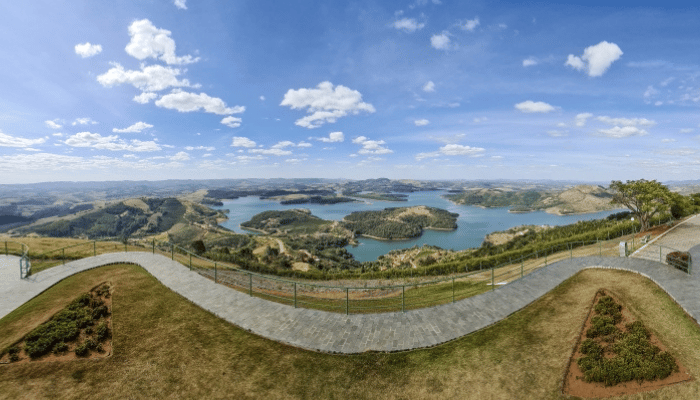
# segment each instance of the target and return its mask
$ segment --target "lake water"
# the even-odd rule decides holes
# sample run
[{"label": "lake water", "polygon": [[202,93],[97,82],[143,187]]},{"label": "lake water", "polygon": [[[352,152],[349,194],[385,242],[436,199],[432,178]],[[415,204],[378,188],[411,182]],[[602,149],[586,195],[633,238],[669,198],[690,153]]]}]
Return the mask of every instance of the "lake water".
[{"label": "lake water", "polygon": [[479,247],[488,233],[505,230],[519,225],[567,225],[582,220],[599,219],[621,210],[607,211],[589,214],[558,216],[539,211],[528,213],[509,213],[507,208],[484,208],[455,204],[442,197],[445,191],[411,192],[406,202],[395,202],[368,200],[352,203],[341,203],[330,205],[308,204],[282,205],[272,200],[262,200],[254,196],[243,197],[235,200],[224,201],[223,207],[212,207],[218,209],[229,209],[228,220],[220,224],[236,232],[248,232],[240,228],[241,223],[249,220],[254,215],[264,211],[303,208],[311,210],[312,214],[325,220],[339,220],[354,211],[380,210],[389,207],[400,207],[422,205],[440,208],[459,214],[457,222],[458,228],[453,231],[440,231],[424,230],[422,236],[416,239],[404,241],[379,241],[367,238],[358,238],[359,246],[347,246],[348,251],[359,261],[372,261],[394,249],[401,249],[424,244],[435,245],[445,249],[460,250]]}]

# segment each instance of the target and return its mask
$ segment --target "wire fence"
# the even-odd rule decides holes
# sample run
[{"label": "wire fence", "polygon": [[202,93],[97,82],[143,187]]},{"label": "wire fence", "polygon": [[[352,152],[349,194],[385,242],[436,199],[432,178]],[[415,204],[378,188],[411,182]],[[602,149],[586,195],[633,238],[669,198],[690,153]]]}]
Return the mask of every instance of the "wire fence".
[{"label": "wire fence", "polygon": [[[73,260],[112,252],[143,251],[165,255],[205,277],[249,295],[297,307],[315,309],[350,314],[403,311],[445,304],[483,293],[514,281],[548,265],[561,260],[587,256],[622,257],[628,256],[637,245],[638,239],[633,235],[629,245],[625,245],[625,251],[620,248],[621,238],[605,241],[595,240],[562,243],[515,258],[511,258],[491,268],[469,271],[466,265],[463,273],[454,273],[436,278],[399,279],[386,286],[377,280],[364,280],[362,286],[329,285],[298,279],[283,278],[247,271],[229,263],[211,260],[172,243],[132,239],[121,242],[96,240],[72,245],[38,254],[29,254],[33,262],[32,273]],[[690,274],[693,260],[672,256],[683,252],[669,247],[648,244],[638,256],[676,267]],[[23,245],[18,248],[11,242],[5,241],[6,253],[28,255],[28,247]]]},{"label": "wire fence", "polygon": [[20,278],[23,279],[29,275],[31,266],[28,255],[29,248],[26,244],[19,242],[15,241],[11,241],[5,240],[3,244],[4,244],[4,253],[6,256],[13,255],[19,256],[19,262]]}]

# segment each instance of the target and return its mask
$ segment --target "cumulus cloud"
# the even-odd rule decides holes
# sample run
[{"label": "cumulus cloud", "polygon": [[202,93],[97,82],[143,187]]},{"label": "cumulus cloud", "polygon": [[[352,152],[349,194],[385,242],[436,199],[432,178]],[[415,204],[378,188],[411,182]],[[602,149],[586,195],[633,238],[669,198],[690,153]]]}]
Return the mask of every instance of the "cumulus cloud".
[{"label": "cumulus cloud", "polygon": [[139,133],[143,131],[145,129],[153,127],[153,125],[143,122],[138,122],[126,128],[121,129],[115,128],[114,127],[112,131],[115,133]]},{"label": "cumulus cloud", "polygon": [[576,115],[575,120],[575,125],[579,127],[581,127],[585,126],[587,119],[591,118],[594,115],[590,113],[580,113]]},{"label": "cumulus cloud", "polygon": [[144,92],[134,97],[133,100],[134,101],[141,104],[146,104],[150,102],[152,100],[158,97],[159,96],[155,93],[151,92]]},{"label": "cumulus cloud", "polygon": [[183,151],[182,151],[180,152],[179,152],[173,156],[172,156],[168,158],[172,161],[185,161],[190,160],[190,155],[187,153]]},{"label": "cumulus cloud", "polygon": [[423,91],[428,92],[435,92],[435,86],[434,82],[430,81],[428,81],[422,88]]},{"label": "cumulus cloud", "polygon": [[421,29],[425,26],[425,23],[419,23],[413,18],[405,18],[396,21],[391,25],[396,29],[405,31],[406,32],[411,33]]},{"label": "cumulus cloud", "polygon": [[0,131],[0,147],[28,147],[44,143],[47,140],[43,138],[35,139],[29,139],[7,135]]},{"label": "cumulus cloud", "polygon": [[317,88],[303,88],[296,90],[291,89],[287,91],[280,106],[288,106],[293,109],[305,109],[309,115],[296,121],[295,124],[302,127],[310,128],[317,128],[326,123],[334,123],[339,118],[351,114],[356,115],[363,111],[365,112],[374,113],[375,109],[371,104],[363,102],[361,93],[356,90],[352,90],[344,86],[339,85],[334,88],[331,82],[325,81],[318,84]]},{"label": "cumulus cloud", "polygon": [[311,143],[300,141],[297,145],[297,147],[304,148],[312,147],[312,145]]},{"label": "cumulus cloud", "polygon": [[655,121],[644,118],[613,118],[606,116],[600,116],[596,118],[599,121],[612,125],[638,126],[652,126],[657,125]]},{"label": "cumulus cloud", "polygon": [[458,24],[462,30],[470,31],[470,32],[474,31],[476,27],[480,26],[480,22],[478,17],[475,17],[475,18],[471,20],[467,20],[462,23]]},{"label": "cumulus cloud", "polygon": [[527,67],[536,65],[540,62],[534,57],[530,57],[528,58],[523,60],[522,63],[523,67]]},{"label": "cumulus cloud", "polygon": [[186,4],[186,0],[174,0],[174,5],[179,9],[181,9],[186,10],[187,8]]},{"label": "cumulus cloud", "polygon": [[449,36],[445,33],[440,33],[442,34],[434,34],[431,38],[431,46],[439,50],[445,50],[449,49],[450,45],[450,40]]},{"label": "cumulus cloud", "polygon": [[323,142],[327,143],[342,142],[344,141],[344,136],[343,132],[331,132],[328,137],[322,137],[312,138],[314,139]]},{"label": "cumulus cloud", "polygon": [[418,119],[420,120],[415,120],[414,123],[417,126],[425,126],[429,124],[429,120],[425,119]]},{"label": "cumulus cloud", "polygon": [[148,141],[132,140],[129,142],[119,139],[117,135],[103,136],[97,133],[81,132],[67,138],[64,143],[73,147],[86,147],[106,150],[117,151],[147,152],[158,151],[162,148],[153,141]]},{"label": "cumulus cloud", "polygon": [[565,65],[580,71],[585,71],[590,77],[598,77],[603,75],[613,63],[621,57],[623,53],[617,45],[603,40],[599,44],[587,47],[581,57],[569,54]]},{"label": "cumulus cloud", "polygon": [[279,148],[272,148],[268,149],[252,149],[248,150],[249,153],[258,154],[272,155],[279,156],[291,155],[292,151],[287,150],[283,150]]},{"label": "cumulus cloud", "polygon": [[370,140],[364,136],[360,136],[353,139],[352,143],[361,145],[362,147],[358,152],[358,154],[368,155],[372,155],[387,154],[393,153],[393,151],[383,146],[386,142],[382,140],[377,141],[375,140]]},{"label": "cumulus cloud", "polygon": [[635,126],[626,126],[622,127],[616,126],[609,129],[599,129],[598,133],[605,136],[613,138],[621,138],[633,136],[642,136],[647,134],[648,132]]},{"label": "cumulus cloud", "polygon": [[72,123],[73,126],[80,125],[81,125],[97,124],[97,122],[88,117],[84,117],[82,118],[76,118]]},{"label": "cumulus cloud", "polygon": [[171,32],[164,29],[158,29],[147,19],[135,21],[128,28],[131,39],[125,49],[128,54],[140,60],[148,58],[160,59],[168,64],[174,64],[179,65],[197,62],[200,58],[194,58],[190,55],[179,57],[175,56],[175,51],[176,47],[175,42],[170,36]]},{"label": "cumulus cloud", "polygon": [[195,150],[214,151],[215,149],[215,147],[197,146],[196,147],[192,146],[186,146],[185,149],[186,150],[190,151]]},{"label": "cumulus cloud", "polygon": [[211,97],[204,93],[197,94],[183,91],[174,91],[171,93],[163,96],[155,102],[155,105],[161,107],[169,109],[174,109],[180,112],[189,112],[202,110],[205,112],[221,115],[234,114],[245,112],[245,107],[241,106],[227,107],[224,101],[219,98]]},{"label": "cumulus cloud", "polygon": [[[97,81],[102,85],[106,87],[127,83],[145,92],[160,91],[172,87],[188,87],[192,86],[187,79],[178,80],[177,77],[181,72],[179,69],[161,66],[162,65],[141,66],[141,70],[126,70],[119,63],[114,63],[112,68],[103,74],[97,77]],[[133,99],[138,102],[146,102],[155,97],[151,94],[145,95],[143,94]]]},{"label": "cumulus cloud", "polygon": [[231,146],[234,147],[241,147],[252,148],[256,146],[256,143],[250,139],[245,137],[233,137],[232,143]]},{"label": "cumulus cloud", "polygon": [[102,50],[102,46],[98,44],[93,45],[89,42],[82,44],[78,44],[74,46],[75,53],[79,55],[83,58],[87,58],[99,54]]},{"label": "cumulus cloud", "polygon": [[440,147],[438,151],[432,152],[419,153],[414,157],[419,161],[426,158],[433,158],[441,156],[469,156],[473,157],[482,155],[485,150],[484,148],[474,147],[456,144],[447,144],[444,146]]},{"label": "cumulus cloud", "polygon": [[237,117],[230,116],[223,118],[221,121],[221,123],[227,126],[232,128],[236,128],[240,126],[242,122],[242,119]]},{"label": "cumulus cloud", "polygon": [[57,119],[53,120],[49,120],[45,121],[45,125],[50,128],[53,129],[58,129],[62,128],[62,124],[61,126],[58,122],[61,122]]},{"label": "cumulus cloud", "polygon": [[542,102],[534,102],[529,100],[516,104],[515,103],[515,108],[520,111],[524,113],[547,113],[555,110],[556,108],[548,103]]}]

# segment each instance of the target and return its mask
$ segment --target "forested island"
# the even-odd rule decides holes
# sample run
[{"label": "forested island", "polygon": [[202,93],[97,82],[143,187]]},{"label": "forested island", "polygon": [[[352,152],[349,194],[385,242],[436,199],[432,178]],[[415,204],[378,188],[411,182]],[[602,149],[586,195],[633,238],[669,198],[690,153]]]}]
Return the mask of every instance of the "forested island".
[{"label": "forested island", "polygon": [[363,211],[353,212],[344,218],[345,226],[356,234],[378,239],[389,240],[398,240],[419,237],[424,229],[447,230],[453,230],[457,228],[456,220],[459,215],[442,209],[424,206],[388,208],[380,211]]}]

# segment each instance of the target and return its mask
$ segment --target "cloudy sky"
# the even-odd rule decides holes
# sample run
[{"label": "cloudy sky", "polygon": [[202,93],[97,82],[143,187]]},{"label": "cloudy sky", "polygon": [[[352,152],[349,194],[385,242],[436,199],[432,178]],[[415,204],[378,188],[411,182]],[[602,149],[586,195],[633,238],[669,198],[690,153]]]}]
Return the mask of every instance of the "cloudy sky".
[{"label": "cloudy sky", "polygon": [[700,168],[700,10],[663,2],[667,8],[605,6],[594,1],[535,3],[451,0],[357,1],[186,0],[112,1],[73,0],[66,2],[32,0],[2,3],[0,12],[0,183],[72,180],[138,180],[271,177],[466,179],[568,179],[602,181],[645,178],[662,180],[697,179]]}]

